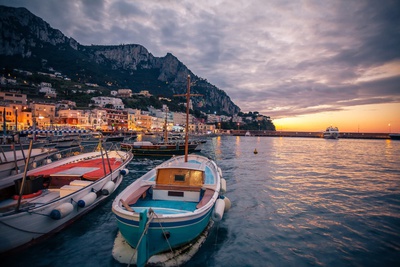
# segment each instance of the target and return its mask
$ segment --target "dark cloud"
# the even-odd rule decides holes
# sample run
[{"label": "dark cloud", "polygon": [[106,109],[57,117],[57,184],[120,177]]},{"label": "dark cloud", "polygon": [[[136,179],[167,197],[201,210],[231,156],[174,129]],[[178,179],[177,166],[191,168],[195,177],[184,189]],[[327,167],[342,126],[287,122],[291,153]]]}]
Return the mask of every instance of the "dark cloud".
[{"label": "dark cloud", "polygon": [[197,75],[204,78],[226,92],[243,111],[258,111],[275,118],[287,116],[341,110],[351,106],[379,103],[399,103],[400,61],[400,2],[396,0],[334,1],[310,0],[306,1],[254,0],[208,2],[200,1],[174,1],[170,0],[150,1],[106,0],[73,0],[69,1],[47,0],[0,0],[0,4],[26,7],[54,27],[83,44],[142,44],[155,56],[164,56],[169,52],[173,54]]}]

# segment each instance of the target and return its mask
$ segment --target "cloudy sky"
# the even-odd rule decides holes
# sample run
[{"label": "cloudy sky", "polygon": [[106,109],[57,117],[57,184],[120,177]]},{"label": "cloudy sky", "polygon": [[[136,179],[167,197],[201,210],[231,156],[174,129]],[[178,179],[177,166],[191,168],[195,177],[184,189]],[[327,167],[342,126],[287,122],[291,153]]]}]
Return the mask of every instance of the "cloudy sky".
[{"label": "cloudy sky", "polygon": [[[84,45],[97,44],[107,45],[130,44],[140,44],[147,48],[154,56],[161,57],[170,52],[196,74],[225,91],[244,112],[257,111],[272,118],[278,128],[285,130],[302,129],[316,130],[334,124],[347,131],[361,130],[368,131],[400,131],[400,0],[367,1],[357,0],[211,0],[194,1],[142,0],[0,0],[0,4],[17,7],[25,7],[55,28]],[[381,128],[370,129],[367,123],[373,122]]]}]

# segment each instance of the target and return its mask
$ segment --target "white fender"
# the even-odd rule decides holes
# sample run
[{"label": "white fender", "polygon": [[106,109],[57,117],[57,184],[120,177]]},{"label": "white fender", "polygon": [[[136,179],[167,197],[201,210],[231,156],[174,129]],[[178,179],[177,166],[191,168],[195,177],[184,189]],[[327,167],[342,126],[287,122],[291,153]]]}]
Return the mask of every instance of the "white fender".
[{"label": "white fender", "polygon": [[57,153],[57,155],[56,153],[54,157],[56,157],[54,158],[58,160],[62,158],[62,155],[60,153]]},{"label": "white fender", "polygon": [[217,169],[220,176],[222,179],[222,169],[221,171],[220,167],[216,167],[219,169]]},{"label": "white fender", "polygon": [[214,210],[212,214],[212,217],[213,221],[217,222],[221,220],[223,216],[225,207],[225,203],[223,199],[217,199],[216,204],[215,202]]},{"label": "white fender", "polygon": [[226,180],[223,178],[221,178],[220,181],[221,187],[220,192],[221,194],[225,194],[226,192],[226,187],[227,189],[226,184]]},{"label": "white fender", "polygon": [[225,212],[229,210],[231,207],[231,201],[225,196],[223,200],[224,200],[225,204],[225,208],[224,210]]},{"label": "white fender", "polygon": [[129,170],[125,168],[124,168],[120,170],[120,174],[125,175],[127,175],[129,172]]},{"label": "white fender", "polygon": [[46,164],[48,164],[52,163],[52,160],[49,158],[48,157],[45,161]]},{"label": "white fender", "polygon": [[88,193],[90,194],[85,195],[82,199],[78,200],[77,205],[82,208],[90,205],[93,204],[97,197],[97,194],[93,192]]},{"label": "white fender", "polygon": [[112,193],[115,187],[115,183],[113,181],[109,181],[103,186],[102,190],[102,194],[104,195],[108,195]]},{"label": "white fender", "polygon": [[71,203],[63,203],[51,211],[50,216],[51,218],[56,220],[61,219],[65,217],[70,214],[73,210],[74,207],[73,206]]},{"label": "white fender", "polygon": [[31,166],[33,169],[37,167],[37,162],[35,161],[31,163]]}]

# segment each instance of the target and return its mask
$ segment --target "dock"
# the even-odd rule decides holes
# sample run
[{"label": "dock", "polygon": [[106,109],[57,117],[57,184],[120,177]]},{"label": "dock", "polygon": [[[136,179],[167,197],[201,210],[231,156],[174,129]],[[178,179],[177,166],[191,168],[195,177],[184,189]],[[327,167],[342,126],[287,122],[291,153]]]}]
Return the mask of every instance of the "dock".
[{"label": "dock", "polygon": [[[293,131],[278,131],[256,130],[231,130],[231,134],[235,136],[245,136],[248,131],[251,136],[268,137],[296,137],[317,138],[323,138],[323,132],[315,132]],[[390,139],[389,133],[371,133],[349,132],[339,132],[339,139]]]}]

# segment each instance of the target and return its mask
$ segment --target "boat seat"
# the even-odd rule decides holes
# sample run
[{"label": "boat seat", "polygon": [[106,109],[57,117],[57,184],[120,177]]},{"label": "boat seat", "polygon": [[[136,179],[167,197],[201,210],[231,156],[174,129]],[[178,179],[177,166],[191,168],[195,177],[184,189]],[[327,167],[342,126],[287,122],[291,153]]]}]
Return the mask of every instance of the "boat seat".
[{"label": "boat seat", "polygon": [[198,209],[202,207],[207,203],[208,203],[214,194],[215,191],[211,189],[206,189],[203,196],[201,200],[196,206],[197,210]]},{"label": "boat seat", "polygon": [[136,203],[138,199],[144,195],[148,188],[149,190],[150,186],[150,185],[146,186],[143,186],[137,190],[131,195],[126,199],[124,200],[123,201],[129,205],[132,205]]},{"label": "boat seat", "polygon": [[70,185],[70,183],[77,180],[77,177],[61,176],[54,176],[50,178],[50,181],[49,188],[61,188],[61,187],[66,185]]}]

